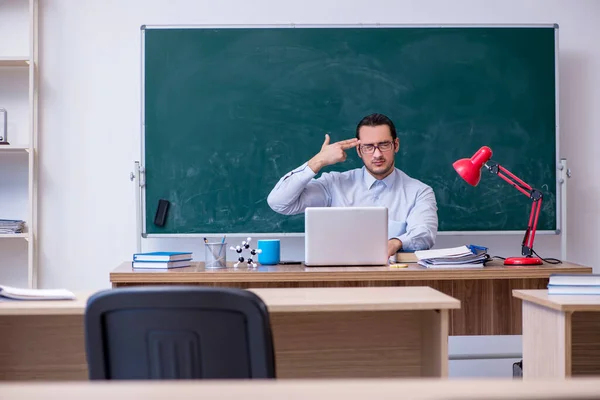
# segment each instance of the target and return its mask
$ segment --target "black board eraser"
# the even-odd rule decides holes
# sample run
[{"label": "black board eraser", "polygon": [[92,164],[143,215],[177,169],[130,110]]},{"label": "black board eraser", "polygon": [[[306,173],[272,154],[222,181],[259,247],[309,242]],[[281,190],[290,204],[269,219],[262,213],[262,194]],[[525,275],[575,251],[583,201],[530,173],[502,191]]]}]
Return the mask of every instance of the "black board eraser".
[{"label": "black board eraser", "polygon": [[164,225],[166,221],[167,213],[170,203],[168,200],[160,199],[158,203],[158,205],[154,220],[154,224],[161,227],[164,226]]}]

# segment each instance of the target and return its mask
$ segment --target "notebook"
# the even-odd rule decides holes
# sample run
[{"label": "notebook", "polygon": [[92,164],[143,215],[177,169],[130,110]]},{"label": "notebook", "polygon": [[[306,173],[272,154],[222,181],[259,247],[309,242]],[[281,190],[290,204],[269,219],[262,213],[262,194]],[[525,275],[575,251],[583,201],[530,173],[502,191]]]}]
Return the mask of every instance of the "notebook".
[{"label": "notebook", "polygon": [[552,274],[549,278],[549,282],[547,287],[549,295],[557,294],[578,295],[576,294],[587,295],[600,295],[600,274]]},{"label": "notebook", "polygon": [[173,252],[157,251],[155,252],[137,253],[133,254],[133,261],[150,262],[166,262],[173,261],[192,260],[192,252]]},{"label": "notebook", "polygon": [[388,241],[388,211],[386,207],[308,207],[305,211],[305,266],[346,266],[359,265],[386,266],[388,261],[387,247]]}]

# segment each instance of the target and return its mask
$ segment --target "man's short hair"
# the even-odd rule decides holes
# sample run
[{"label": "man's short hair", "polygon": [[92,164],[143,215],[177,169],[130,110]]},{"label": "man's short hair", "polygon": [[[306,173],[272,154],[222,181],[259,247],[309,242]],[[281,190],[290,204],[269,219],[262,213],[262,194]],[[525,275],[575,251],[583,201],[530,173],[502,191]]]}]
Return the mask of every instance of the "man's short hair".
[{"label": "man's short hair", "polygon": [[389,127],[393,141],[397,138],[397,134],[396,129],[393,123],[390,118],[385,115],[377,113],[373,113],[363,118],[358,124],[356,130],[356,138],[360,139],[359,135],[359,131],[362,126],[368,126],[373,127],[382,125],[386,125]]}]

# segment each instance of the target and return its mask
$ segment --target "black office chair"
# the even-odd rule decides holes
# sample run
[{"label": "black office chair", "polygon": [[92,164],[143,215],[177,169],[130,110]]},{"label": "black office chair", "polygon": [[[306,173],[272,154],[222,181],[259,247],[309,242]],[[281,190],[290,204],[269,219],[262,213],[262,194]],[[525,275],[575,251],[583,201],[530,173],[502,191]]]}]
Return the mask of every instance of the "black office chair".
[{"label": "black office chair", "polygon": [[232,379],[275,378],[275,365],[273,344],[268,311],[262,300],[250,291],[230,288],[150,286],[148,287],[122,288],[102,291],[93,295],[87,302],[85,317],[85,341],[90,379],[128,379],[135,380],[158,379]]}]

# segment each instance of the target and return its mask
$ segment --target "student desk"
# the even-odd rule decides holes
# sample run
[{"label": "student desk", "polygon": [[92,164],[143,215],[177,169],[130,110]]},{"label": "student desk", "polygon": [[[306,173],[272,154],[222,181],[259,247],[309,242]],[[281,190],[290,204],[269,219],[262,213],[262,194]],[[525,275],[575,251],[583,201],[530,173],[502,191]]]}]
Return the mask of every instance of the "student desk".
[{"label": "student desk", "polygon": [[109,274],[113,287],[161,284],[192,284],[212,286],[228,286],[242,288],[297,287],[429,286],[461,301],[461,308],[450,312],[450,335],[521,335],[521,300],[512,296],[512,289],[535,289],[546,288],[551,273],[592,273],[592,268],[570,263],[548,264],[538,266],[504,267],[501,261],[493,261],[482,269],[429,269],[412,264],[407,268],[373,267],[308,267],[301,265],[260,266],[254,270],[243,267],[212,270],[205,270],[203,262],[195,263],[190,267],[167,270],[133,270],[130,262],[125,262]]},{"label": "student desk", "polygon": [[[371,288],[351,288],[249,289],[263,299],[269,311],[275,349],[277,377],[282,378],[303,378],[446,377],[448,368],[448,332],[449,310],[460,308],[459,301],[428,287],[405,287]],[[55,380],[87,380],[87,368],[84,345],[84,325],[83,320],[88,294],[79,294],[76,301],[0,301],[0,380],[46,379]]]},{"label": "student desk", "polygon": [[[600,295],[548,295],[548,290],[514,290],[514,296],[521,299],[523,304],[523,378],[528,379],[551,378],[564,378],[580,375],[600,375]],[[600,385],[598,394],[600,398]]]},{"label": "student desk", "polygon": [[530,381],[499,379],[471,380],[405,379],[324,380],[226,381],[156,381],[136,382],[116,381],[102,382],[4,383],[0,384],[0,391],[2,400],[44,400],[51,398],[66,400],[105,400],[109,399],[148,400],[170,399],[185,400],[254,400],[275,399],[298,400],[330,400],[334,399],[353,400],[375,399],[380,400],[442,400],[457,399],[466,400],[497,399],[513,400],[570,399],[598,399],[598,389],[600,385],[600,379],[577,378],[565,381]]}]

